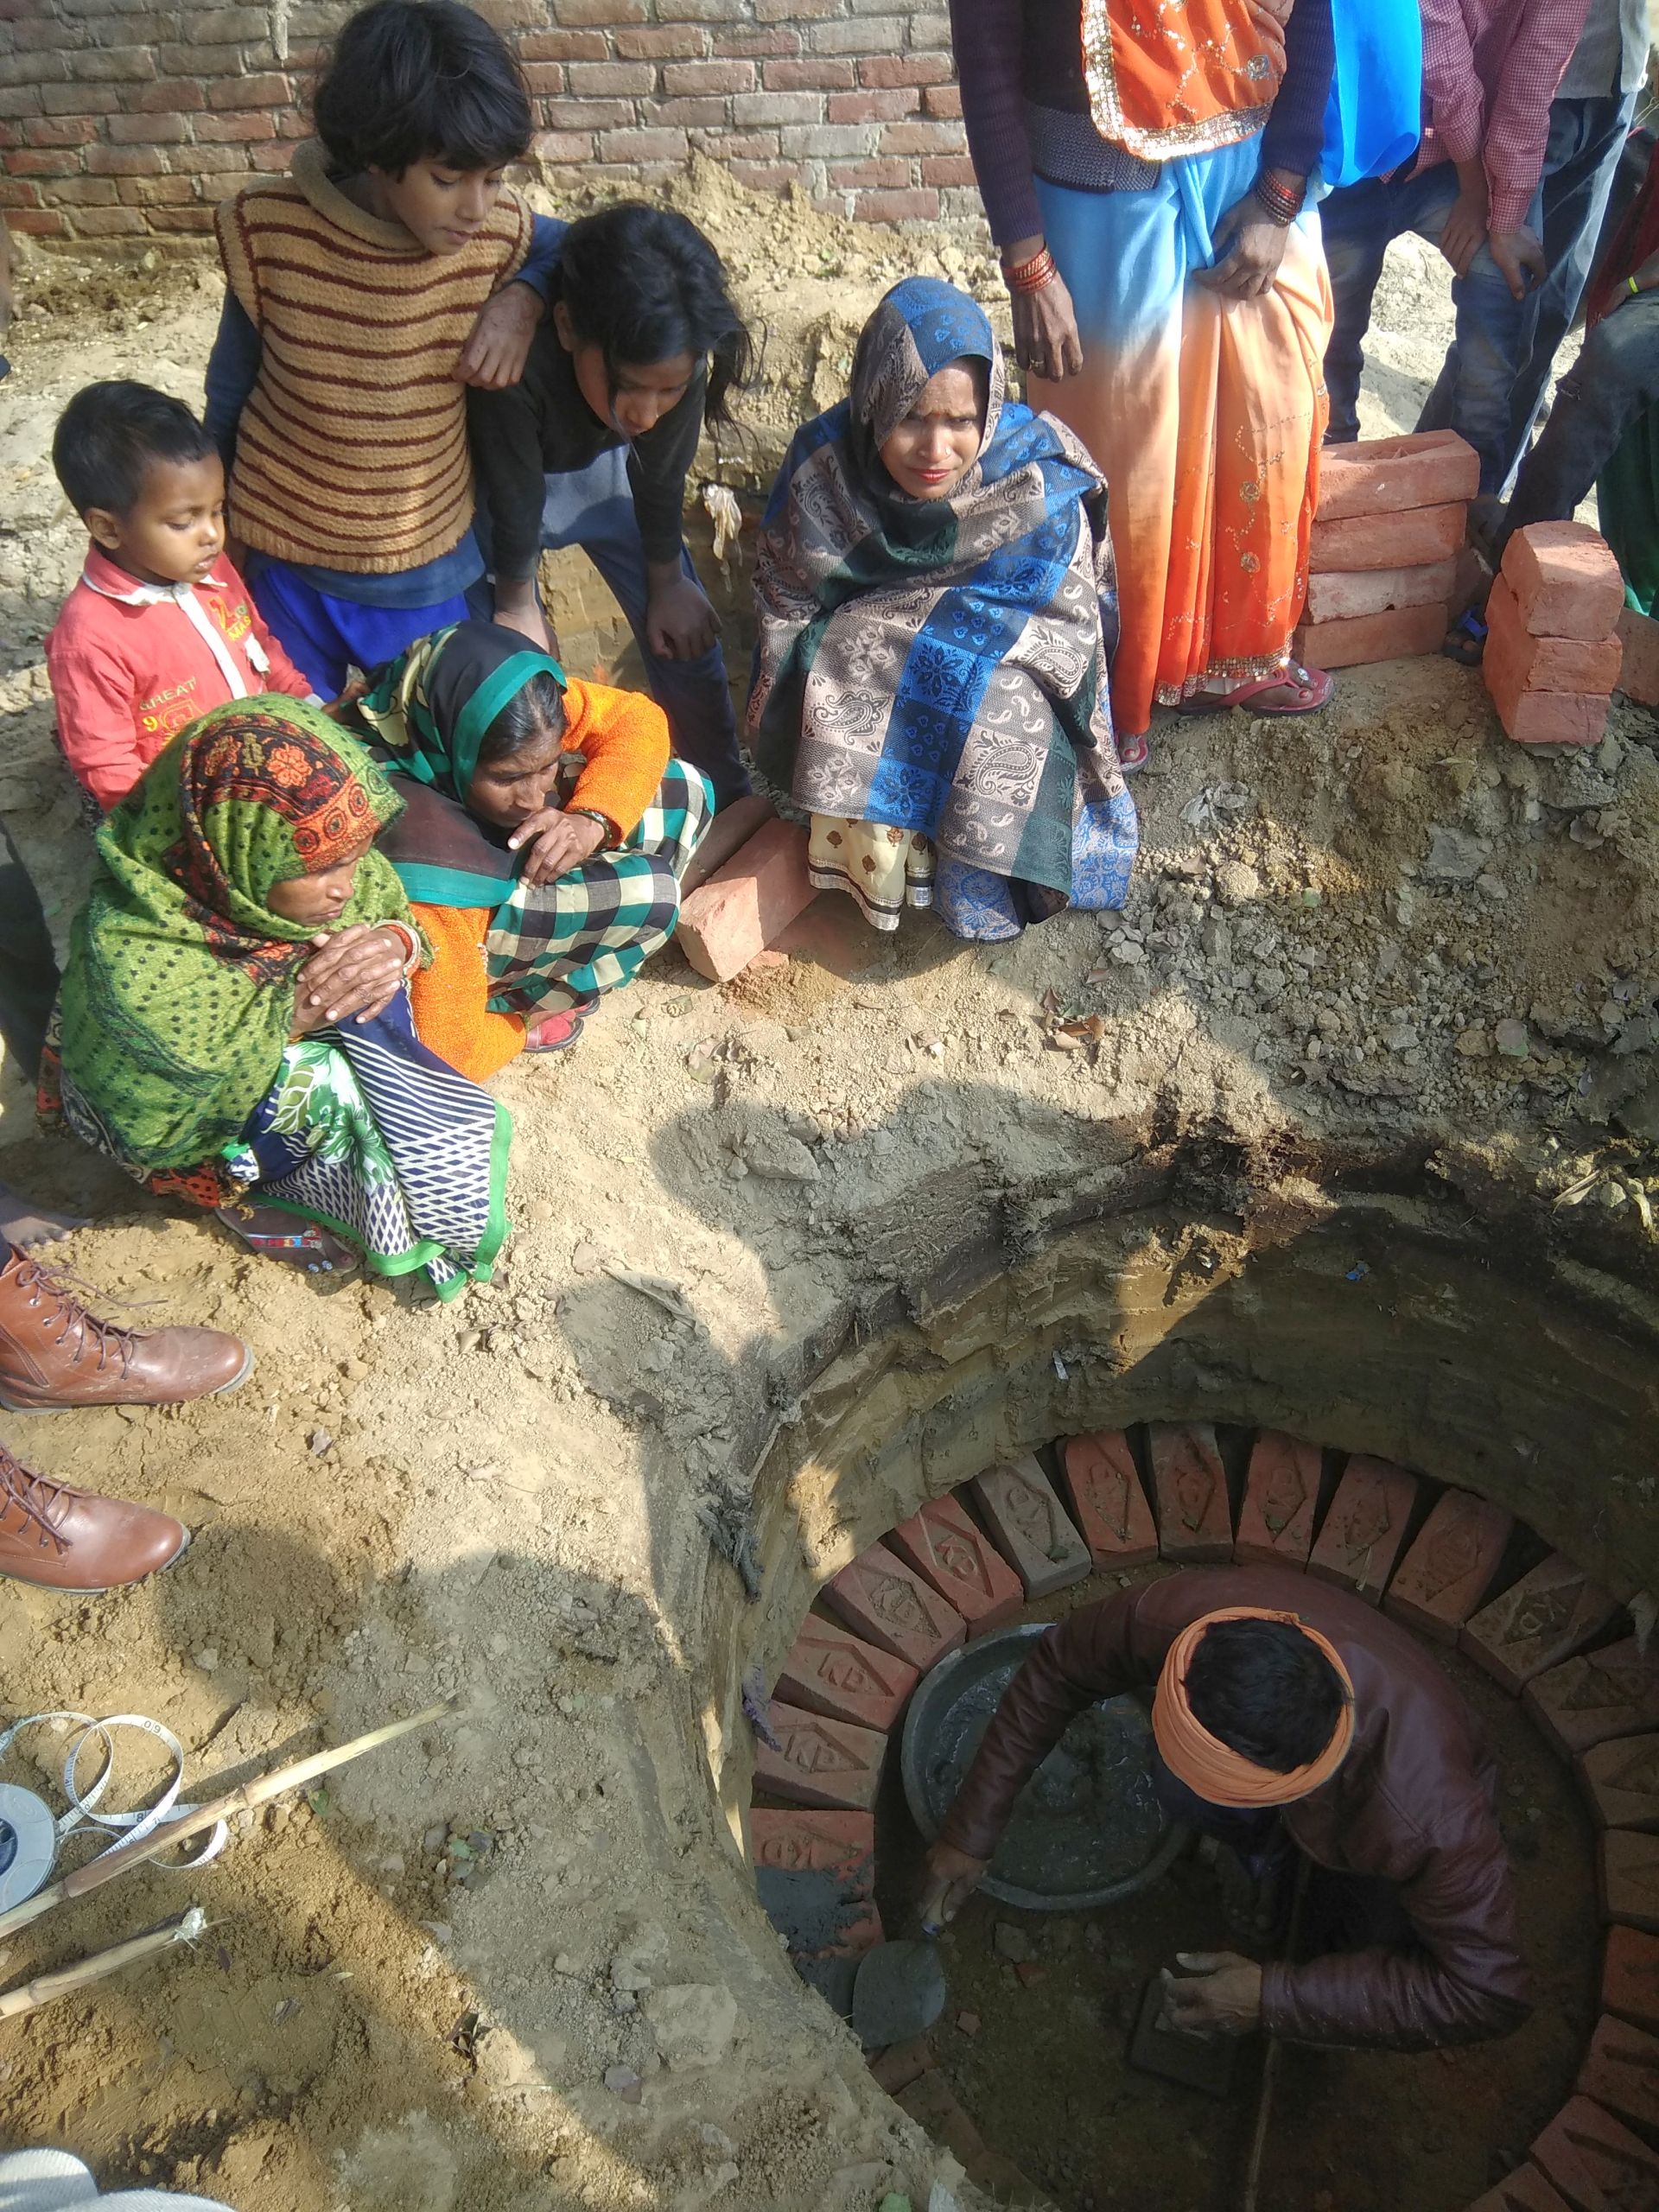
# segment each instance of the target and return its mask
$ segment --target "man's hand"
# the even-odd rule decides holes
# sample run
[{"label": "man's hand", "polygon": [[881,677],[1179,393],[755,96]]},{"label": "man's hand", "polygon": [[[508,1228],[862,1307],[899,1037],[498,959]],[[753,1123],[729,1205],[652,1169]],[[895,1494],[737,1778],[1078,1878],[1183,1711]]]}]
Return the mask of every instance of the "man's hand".
[{"label": "man's hand", "polygon": [[523,880],[534,887],[555,880],[593,855],[605,841],[606,832],[601,825],[586,814],[569,814],[556,807],[545,807],[518,828],[508,839],[509,849],[516,851],[529,844],[531,850],[523,870]]},{"label": "man's hand", "polygon": [[669,585],[651,588],[646,606],[646,635],[651,652],[659,658],[671,660],[696,660],[711,649],[720,635],[721,623],[715,610],[700,587],[681,573]]},{"label": "man's hand", "polygon": [[1529,274],[1532,282],[1541,284],[1548,273],[1548,264],[1541,244],[1535,233],[1524,225],[1508,230],[1492,230],[1486,239],[1492,258],[1507,282],[1513,297],[1518,302],[1524,300],[1529,289]]},{"label": "man's hand", "polygon": [[1214,232],[1214,246],[1218,257],[1212,268],[1192,270],[1194,282],[1230,298],[1246,299],[1262,296],[1272,289],[1285,251],[1288,231],[1268,217],[1253,194],[1249,193],[1224,213]]},{"label": "man's hand", "polygon": [[481,309],[459,358],[454,373],[458,381],[485,390],[502,390],[517,384],[523,375],[532,340],[544,313],[543,302],[532,288],[520,282],[511,282],[496,293]]},{"label": "man's hand", "polygon": [[1193,1978],[1179,1980],[1166,1967],[1160,1974],[1163,1987],[1162,2023],[1171,2030],[1202,2035],[1247,2033],[1261,2025],[1262,1969],[1260,1965],[1239,1955],[1225,1952],[1216,1954],[1177,1954],[1177,1962]]},{"label": "man's hand", "polygon": [[1476,162],[1457,164],[1459,189],[1441,232],[1438,248],[1459,278],[1465,276],[1481,245],[1486,241],[1489,211],[1488,188],[1484,168]]},{"label": "man's hand", "polygon": [[965,1900],[979,1883],[989,1862],[987,1859],[976,1858],[947,1843],[936,1842],[928,1853],[925,1863],[925,1881],[919,1910],[922,1921],[931,1928],[952,1922]]},{"label": "man's hand", "polygon": [[517,631],[539,649],[557,658],[557,645],[538,603],[533,582],[509,585],[497,580],[494,594],[494,620],[497,625]]},{"label": "man's hand", "polygon": [[321,932],[309,941],[319,949],[298,971],[294,1027],[298,1034],[355,1016],[362,1023],[383,1012],[401,988],[409,947],[400,931],[358,924],[336,932]]}]

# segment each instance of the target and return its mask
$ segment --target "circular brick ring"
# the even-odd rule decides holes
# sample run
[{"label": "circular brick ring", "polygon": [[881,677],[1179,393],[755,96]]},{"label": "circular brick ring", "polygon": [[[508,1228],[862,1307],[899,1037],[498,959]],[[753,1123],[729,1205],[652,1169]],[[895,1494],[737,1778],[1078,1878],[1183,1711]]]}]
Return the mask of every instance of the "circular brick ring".
[{"label": "circular brick ring", "polygon": [[[1468,1491],[1434,1487],[1407,1469],[1359,1453],[1343,1461],[1304,1440],[1268,1430],[1253,1436],[1237,1513],[1212,1425],[1149,1423],[1138,1451],[1128,1432],[1092,1432],[1057,1444],[1051,1474],[1035,1455],[994,1466],[887,1532],[823,1586],[776,1680],[754,1767],[754,1792],[785,1803],[750,1808],[750,1848],[756,1870],[834,1872],[846,1903],[837,1947],[855,1955],[883,1936],[874,1898],[875,1803],[888,1745],[921,1675],[952,1650],[1093,1572],[1118,1575],[1160,1558],[1173,1565],[1274,1564],[1351,1588],[1429,1639],[1459,1650],[1522,1704],[1557,1755],[1571,1764],[1598,1831],[1599,1903],[1605,1935],[1599,2019],[1571,2097],[1512,2173],[1471,2205],[1468,2212],[1627,2212],[1659,2203],[1659,2156],[1636,2130],[1659,2136],[1659,1651],[1613,1635],[1620,1605],[1560,1552],[1511,1579],[1528,1535],[1505,1510]],[[895,2094],[914,2085],[876,2058],[875,2078]]]}]

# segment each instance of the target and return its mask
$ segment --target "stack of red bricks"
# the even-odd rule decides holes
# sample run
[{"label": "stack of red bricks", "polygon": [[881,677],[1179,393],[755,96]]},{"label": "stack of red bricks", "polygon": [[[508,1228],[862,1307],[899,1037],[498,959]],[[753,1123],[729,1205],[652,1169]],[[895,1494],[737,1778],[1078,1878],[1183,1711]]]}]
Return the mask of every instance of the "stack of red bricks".
[{"label": "stack of red bricks", "polygon": [[1321,456],[1319,501],[1310,547],[1307,600],[1294,645],[1299,658],[1319,668],[1335,669],[1438,652],[1443,640],[1466,522],[1466,505],[1478,488],[1478,461],[1471,448],[1453,432],[1436,430],[1329,448]]},{"label": "stack of red bricks", "polygon": [[1516,531],[1510,538],[1486,607],[1488,634],[1483,664],[1486,684],[1507,734],[1520,743],[1591,745],[1603,736],[1611,696],[1619,677],[1622,655],[1619,626],[1624,593],[1618,563],[1604,539],[1583,524],[1567,521],[1536,524]]}]

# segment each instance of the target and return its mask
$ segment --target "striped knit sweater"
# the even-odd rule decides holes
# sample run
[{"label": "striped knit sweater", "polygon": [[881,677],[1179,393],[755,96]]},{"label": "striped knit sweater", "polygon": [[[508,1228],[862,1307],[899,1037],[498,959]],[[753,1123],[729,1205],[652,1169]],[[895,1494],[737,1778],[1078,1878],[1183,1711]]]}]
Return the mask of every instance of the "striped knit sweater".
[{"label": "striped knit sweater", "polygon": [[289,175],[248,185],[215,212],[219,246],[230,286],[262,337],[258,379],[240,417],[229,497],[229,526],[245,543],[284,560],[354,573],[393,574],[417,567],[453,549],[470,525],[474,480],[467,439],[465,387],[454,379],[456,360],[481,307],[523,264],[531,240],[531,213],[516,194],[503,192],[480,236],[454,256],[429,255],[401,226],[364,213],[327,177],[321,148],[313,141],[296,149]]}]

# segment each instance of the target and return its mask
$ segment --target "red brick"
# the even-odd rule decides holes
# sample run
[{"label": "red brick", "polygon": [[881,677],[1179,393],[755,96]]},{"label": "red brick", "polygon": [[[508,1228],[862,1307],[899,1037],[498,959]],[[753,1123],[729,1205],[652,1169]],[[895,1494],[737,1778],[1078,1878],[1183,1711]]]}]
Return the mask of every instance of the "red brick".
[{"label": "red brick", "polygon": [[1609,705],[1608,695],[1555,692],[1518,685],[1509,671],[1487,675],[1486,685],[1506,734],[1518,744],[1592,745],[1599,742],[1604,732]]},{"label": "red brick", "polygon": [[124,177],[118,181],[118,191],[122,203],[147,207],[194,203],[198,195],[194,179],[176,175]]},{"label": "red brick", "polygon": [[1527,629],[1516,595],[1501,575],[1492,584],[1485,614],[1489,633],[1482,662],[1490,689],[1497,694],[1494,674],[1501,671],[1505,689],[1529,688],[1547,691],[1611,694],[1618,678],[1622,650],[1617,632],[1596,640],[1535,635]]},{"label": "red brick", "polygon": [[1530,2157],[1576,2212],[1639,2212],[1659,2202],[1659,2159],[1633,2133],[1586,2097],[1573,2096],[1533,2145]]},{"label": "red brick", "polygon": [[800,1707],[885,1732],[893,1728],[919,1678],[918,1670],[906,1662],[873,1646],[842,1626],[809,1614],[783,1666],[773,1694]]},{"label": "red brick", "polygon": [[1659,2038],[1621,2020],[1604,2016],[1598,2023],[1575,2083],[1576,2093],[1591,2099],[1620,2120],[1647,2133],[1659,2129]]},{"label": "red brick", "polygon": [[762,63],[761,79],[766,90],[826,92],[850,90],[855,82],[854,64],[849,60],[795,59],[768,60]]},{"label": "red brick", "polygon": [[883,153],[918,155],[959,151],[963,141],[960,130],[948,123],[935,121],[903,121],[884,127],[880,138]]},{"label": "red brick", "polygon": [[173,77],[135,86],[124,104],[133,111],[175,114],[193,113],[203,110],[207,105],[204,88],[199,81],[189,78]]},{"label": "red brick", "polygon": [[[27,148],[6,152],[3,166],[7,175],[21,178],[60,178],[79,174],[82,157],[79,149],[55,149],[36,151]],[[93,148],[94,152],[107,153],[112,149]],[[145,149],[133,149],[141,153]]]},{"label": "red brick", "polygon": [[[90,238],[135,236],[142,234],[147,226],[144,218],[133,208],[118,207],[77,208],[73,214],[77,237]],[[185,211],[157,211],[177,213]]]},{"label": "red brick", "polygon": [[1622,1924],[1609,1928],[1605,1939],[1600,1998],[1604,2010],[1650,2031],[1659,2032],[1659,1937]]},{"label": "red brick", "polygon": [[158,176],[167,173],[167,162],[161,150],[152,146],[111,147],[95,143],[86,150],[86,165],[89,174],[121,177]]},{"label": "red brick", "polygon": [[1535,524],[1516,531],[1507,543],[1501,574],[1513,591],[1524,626],[1533,634],[1594,640],[1614,632],[1624,600],[1622,579],[1616,559],[1602,537],[1585,524],[1567,521]]},{"label": "red brick", "polygon": [[600,154],[604,162],[661,167],[678,166],[686,160],[690,147],[683,130],[638,128],[625,128],[601,132]]},{"label": "red brick", "polygon": [[1542,1674],[1526,1687],[1523,1698],[1536,1721],[1563,1757],[1573,1757],[1605,1740],[1659,1728],[1659,1657],[1642,1656],[1633,1637],[1568,1661]]},{"label": "red brick", "polygon": [[888,2047],[871,2060],[869,2071],[877,2086],[894,2097],[936,2066],[936,2056],[929,2037],[920,2036]]},{"label": "red brick", "polygon": [[[41,204],[41,191],[38,184],[19,178],[9,177],[0,180],[0,211],[37,209]],[[112,200],[116,196],[114,186],[110,185],[107,196]],[[57,196],[60,198],[68,196],[60,191]]]},{"label": "red brick", "polygon": [[973,1479],[968,1487],[1001,1552],[1020,1577],[1027,1599],[1039,1599],[1086,1578],[1091,1570],[1092,1559],[1036,1459],[1028,1456],[988,1468]]},{"label": "red brick", "polygon": [[1387,569],[1437,563],[1456,556],[1464,543],[1466,519],[1464,504],[1455,503],[1412,509],[1391,514],[1315,521],[1311,535],[1310,569],[1313,572]]},{"label": "red brick", "polygon": [[576,96],[634,97],[649,94],[655,89],[656,68],[650,61],[620,62],[607,60],[603,62],[572,62],[566,65],[569,90]]},{"label": "red brick", "polygon": [[896,122],[917,112],[920,96],[913,87],[886,91],[860,90],[830,94],[825,104],[825,119],[831,124]]},{"label": "red brick", "polygon": [[150,210],[146,226],[155,232],[183,233],[207,234],[213,230],[213,209],[208,206],[183,206],[174,207],[156,207]]},{"label": "red brick", "polygon": [[1096,1568],[1130,1568],[1158,1557],[1157,1529],[1127,1437],[1118,1431],[1087,1433],[1065,1440],[1060,1447],[1061,1482],[1071,1509]]},{"label": "red brick", "polygon": [[758,793],[731,802],[720,809],[709,824],[682,876],[682,896],[705,882],[760,829],[778,818],[772,803]]},{"label": "red brick", "polygon": [[954,74],[951,59],[944,54],[874,54],[862,57],[858,61],[859,81],[867,86],[881,88],[906,86],[925,86],[946,83]]},{"label": "red brick", "polygon": [[1659,1935],[1659,1837],[1632,1830],[1608,1829],[1599,1838],[1598,1865],[1599,1902],[1603,1922],[1620,1923]]},{"label": "red brick", "polygon": [[1325,448],[1320,455],[1317,514],[1320,521],[1370,517],[1471,499],[1478,492],[1479,464],[1476,451],[1454,432],[1440,429]]},{"label": "red brick", "polygon": [[208,104],[215,110],[235,110],[283,107],[292,104],[295,92],[290,79],[278,73],[234,77],[208,86]]},{"label": "red brick", "polygon": [[902,185],[909,181],[909,163],[898,160],[887,162],[869,161],[830,164],[827,173],[827,182],[830,188],[839,189],[857,188],[884,185]]},{"label": "red brick", "polygon": [[1598,1826],[1659,1832],[1659,1733],[1613,1738],[1587,1750],[1576,1763]]},{"label": "red brick", "polygon": [[665,65],[663,70],[663,90],[668,96],[736,93],[753,90],[758,79],[754,63],[747,60],[722,59],[719,60],[696,60]]},{"label": "red brick", "polygon": [[1466,2208],[1466,2212],[1573,2212],[1573,2209],[1535,2166],[1528,2162]]},{"label": "red brick", "polygon": [[650,112],[654,124],[682,125],[701,132],[723,130],[728,120],[727,99],[718,95],[705,95],[652,101]]},{"label": "red brick", "polygon": [[1255,1440],[1232,1555],[1235,1564],[1306,1568],[1312,1545],[1321,1480],[1322,1454],[1319,1446],[1278,1432],[1262,1432]]},{"label": "red brick", "polygon": [[[856,1955],[884,1940],[882,1926],[874,1899],[875,1839],[874,1814],[867,1811],[784,1811],[754,1807],[749,1815],[753,1860],[758,1874],[764,1869],[780,1875],[834,1873],[842,1900],[841,1922],[834,1944],[807,1952],[805,1955]],[[762,1901],[773,1910],[763,1890]]]},{"label": "red brick", "polygon": [[925,113],[935,118],[960,119],[963,113],[961,92],[957,86],[939,84],[928,86],[924,90],[923,105]]},{"label": "red brick", "polygon": [[67,224],[65,216],[56,210],[32,209],[7,209],[6,224],[13,232],[41,237],[62,238],[67,235]]},{"label": "red brick", "polygon": [[823,1592],[824,1601],[861,1636],[924,1672],[966,1639],[966,1624],[959,1611],[893,1553],[878,1542],[833,1578]]},{"label": "red brick", "polygon": [[1206,1425],[1151,1424],[1147,1431],[1161,1557],[1183,1565],[1231,1561],[1234,1535],[1225,1476],[1212,1428]]},{"label": "red brick", "polygon": [[[518,56],[524,63],[604,60],[609,58],[610,42],[601,31],[559,29],[527,35],[518,41]],[[702,51],[697,32],[676,29],[669,30],[621,29],[616,35],[616,51],[628,59],[670,52],[691,54]],[[665,41],[666,44],[645,44],[641,41]]]},{"label": "red brick", "polygon": [[563,131],[543,131],[536,134],[532,140],[531,152],[535,161],[549,164],[590,162],[594,154],[594,140],[591,133]]},{"label": "red brick", "polygon": [[724,981],[737,974],[801,912],[816,894],[806,868],[807,833],[800,825],[777,820],[760,830],[725,867],[683,901],[677,931],[678,942],[696,971],[713,981]]},{"label": "red brick", "polygon": [[1397,609],[1437,605],[1444,611],[1456,582],[1457,564],[1453,559],[1422,565],[1372,571],[1322,573],[1309,579],[1305,620],[1309,624],[1351,620]]},{"label": "red brick", "polygon": [[532,96],[556,95],[567,90],[566,72],[563,65],[554,63],[535,63],[522,65],[521,73]]},{"label": "red brick", "polygon": [[171,114],[145,115],[114,114],[108,118],[108,131],[111,141],[116,143],[182,143],[187,135],[183,118]]},{"label": "red brick", "polygon": [[771,59],[800,55],[803,41],[799,32],[779,28],[760,29],[716,23],[710,29],[710,51],[717,58]]},{"label": "red brick", "polygon": [[1617,1601],[1573,1562],[1557,1553],[1534,1568],[1514,1586],[1476,1613],[1459,1633],[1459,1645],[1466,1656],[1516,1696],[1528,1682],[1567,1659],[1608,1625],[1618,1609]]},{"label": "red brick", "polygon": [[1324,1580],[1352,1588],[1370,1603],[1377,1605],[1406,1539],[1418,1491],[1417,1478],[1391,1464],[1363,1454],[1349,1460],[1309,1559],[1309,1572]]},{"label": "red brick", "polygon": [[1020,1580],[952,1496],[931,1499],[917,1515],[889,1531],[883,1541],[962,1613],[970,1638],[1005,1624],[1024,1605],[1025,1593]]},{"label": "red brick", "polygon": [[919,165],[923,183],[944,187],[971,186],[977,181],[970,158],[964,155],[925,157]]},{"label": "red brick", "polygon": [[768,1722],[781,1747],[776,1751],[757,1740],[754,1782],[758,1789],[801,1804],[858,1810],[872,1810],[878,1794],[887,1738],[880,1732],[829,1719],[775,1700],[769,1706]]},{"label": "red brick", "polygon": [[[1626,606],[1620,612],[1617,633],[1621,643],[1622,657],[1618,690],[1629,699],[1649,707],[1659,707],[1659,620]],[[39,143],[38,133],[32,134]]]},{"label": "red brick", "polygon": [[908,191],[901,190],[862,192],[856,195],[854,212],[859,219],[871,222],[894,223],[914,220],[930,221],[937,219],[940,210],[937,188],[925,188]]},{"label": "red brick", "polygon": [[19,135],[7,138],[4,143],[10,144],[26,143],[32,148],[66,148],[87,144],[97,137],[97,124],[92,118],[67,117],[56,118],[36,118],[15,127]]},{"label": "red brick", "polygon": [[1294,652],[1306,664],[1330,670],[1370,664],[1437,652],[1444,640],[1447,624],[1446,607],[1441,602],[1407,607],[1351,619],[1304,622],[1294,633]]},{"label": "red brick", "polygon": [[1431,1640],[1455,1645],[1459,1628],[1484,1599],[1497,1574],[1514,1528],[1513,1516],[1499,1506],[1463,1491],[1447,1491],[1436,1503],[1389,1586],[1383,1608]]}]

